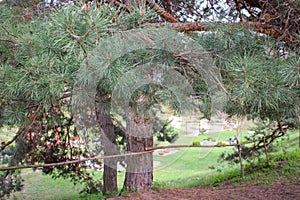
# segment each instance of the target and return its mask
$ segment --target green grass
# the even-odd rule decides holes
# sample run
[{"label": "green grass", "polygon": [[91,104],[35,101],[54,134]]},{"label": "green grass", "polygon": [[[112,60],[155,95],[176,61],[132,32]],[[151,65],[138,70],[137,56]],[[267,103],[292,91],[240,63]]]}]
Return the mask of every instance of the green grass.
[{"label": "green grass", "polygon": [[[183,155],[166,168],[154,172],[155,187],[189,187],[199,185],[217,185],[226,180],[230,179],[238,181],[243,181],[240,177],[240,170],[239,165],[232,166],[225,163],[219,164],[217,159],[223,151],[230,151],[227,146],[226,148],[215,148],[204,158],[197,158],[197,154],[201,155],[202,148],[190,148],[185,151]],[[277,172],[275,163],[280,160],[288,160],[287,164],[279,170],[292,171],[297,174],[281,173],[284,176],[299,177],[299,172],[300,152],[298,146],[298,130],[288,131],[289,138],[280,141],[275,145],[280,149],[275,153],[270,153],[270,159],[273,164],[272,168],[265,168],[266,164],[264,157],[263,156],[260,162],[256,164],[261,168],[257,168],[258,172],[252,171],[246,167],[245,177],[244,181],[262,177],[270,177],[264,183],[275,181]],[[223,168],[223,172],[219,172],[215,170],[210,170],[209,167],[213,165]],[[157,159],[172,162],[168,159],[176,158],[176,155],[170,155],[167,159],[154,157],[155,161]]]},{"label": "green grass", "polygon": [[[176,187],[183,179],[195,177],[211,176],[217,172],[216,170],[212,170],[208,167],[219,165],[218,160],[220,155],[225,152],[231,152],[233,147],[219,148],[202,148],[194,147],[192,148],[185,148],[175,153],[165,156],[154,156],[154,160],[160,162],[160,166],[157,167],[154,171],[154,182],[158,183],[172,187]],[[202,141],[209,137],[215,139],[227,141],[229,137],[233,137],[235,135],[235,131],[226,131],[219,133],[209,133],[201,135],[194,137],[185,137],[181,134],[178,140],[174,144],[191,144],[195,141]],[[243,140],[242,136],[238,139]]]},{"label": "green grass", "polygon": [[[87,199],[91,200],[95,199],[103,199],[106,197],[101,194],[80,194],[80,192],[84,187],[80,184],[74,185],[70,179],[62,179],[64,178],[53,179],[47,175],[43,175],[40,169],[34,172],[30,169],[26,169],[22,171],[22,176],[25,181],[23,190],[19,192],[12,194],[10,198],[11,200],[16,199],[38,199],[56,200],[79,199]],[[119,172],[118,177],[119,189],[122,186],[124,178],[124,172]],[[98,178],[102,177],[102,172],[94,172],[94,178]]]},{"label": "green grass", "polygon": [[7,126],[3,126],[5,127],[0,128],[0,141],[4,141],[6,142],[10,140],[12,137],[13,139],[13,137],[17,131],[17,129],[15,128],[11,128]]},{"label": "green grass", "polygon": [[[217,186],[226,180],[233,184],[244,181],[251,181],[257,185],[262,184],[271,183],[277,180],[277,174],[281,177],[299,177],[299,163],[298,136],[298,130],[288,131],[289,139],[282,140],[277,144],[279,151],[274,154],[270,154],[272,168],[265,168],[265,162],[260,163],[256,171],[246,167],[245,180],[240,179],[240,170],[238,165],[232,166],[227,163],[220,164],[218,161],[219,155],[225,151],[232,151],[233,147],[201,148],[189,148],[181,149],[175,153],[170,154],[163,156],[154,155],[154,160],[160,162],[160,165],[154,169],[154,182],[153,187],[160,189],[167,187],[189,187],[201,185],[208,185]],[[29,170],[23,170],[25,182],[24,191],[13,194],[16,199],[77,199],[101,199],[102,195],[80,195],[79,192],[82,188],[82,185],[73,185],[70,180],[58,179],[54,180],[47,176],[43,175],[39,172],[33,173]],[[193,137],[185,137],[182,134],[174,144],[192,144],[193,140],[201,141],[208,137],[217,138],[220,140],[226,140],[235,135],[235,131],[226,131],[221,133],[209,133]],[[124,172],[118,172],[118,180],[119,188],[121,188],[124,180]],[[289,160],[284,165],[278,166],[278,162],[282,160]],[[102,172],[96,172],[94,176],[101,177]],[[242,141],[246,131],[238,138]],[[217,168],[213,170],[208,167],[214,166]],[[222,173],[216,170],[222,168]]]},{"label": "green grass", "polygon": [[68,198],[71,199],[78,198],[80,189],[83,187],[79,185],[75,186],[67,179],[53,179],[49,176],[43,175],[41,171],[32,172],[31,168],[30,170],[22,170],[23,177],[25,181],[23,191],[15,193],[11,196],[11,199],[47,199],[53,199],[55,194],[55,199],[64,199]]}]

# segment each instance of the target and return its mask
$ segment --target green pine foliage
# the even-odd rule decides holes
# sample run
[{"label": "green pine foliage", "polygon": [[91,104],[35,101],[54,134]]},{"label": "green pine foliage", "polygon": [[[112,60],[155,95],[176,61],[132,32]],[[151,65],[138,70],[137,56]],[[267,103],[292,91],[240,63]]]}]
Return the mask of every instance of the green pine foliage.
[{"label": "green pine foliage", "polygon": [[[28,19],[24,17],[28,10],[16,6],[11,10],[2,4],[0,17],[1,23],[0,38],[5,38],[0,44],[1,72],[0,76],[1,100],[1,123],[19,127],[26,126],[30,123],[30,116],[34,116],[37,120],[31,127],[40,133],[39,138],[35,138],[35,142],[27,141],[27,137],[22,137],[17,140],[14,155],[14,160],[10,161],[10,165],[24,164],[61,162],[68,160],[77,159],[81,156],[91,156],[90,152],[71,146],[67,143],[69,136],[77,136],[77,131],[73,125],[73,118],[71,114],[70,97],[77,74],[80,65],[100,40],[119,30],[131,28],[137,26],[142,22],[152,20],[156,15],[150,13],[145,16],[140,16],[137,10],[127,14],[117,8],[107,4],[99,4],[93,3],[85,8],[80,4],[66,4],[60,9],[49,8],[40,14],[28,11],[32,16]],[[57,177],[73,178],[74,183],[83,181],[86,186],[84,192],[95,193],[101,191],[101,180],[94,180],[84,167],[76,164],[52,168],[43,168],[44,173]],[[14,177],[9,175],[6,180],[10,180],[11,186],[8,192],[1,193],[1,197],[7,194],[15,188],[20,188],[21,184],[14,184]],[[57,144],[55,140],[56,128],[58,128],[61,142]]]},{"label": "green pine foliage", "polygon": [[[295,54],[296,52],[289,49],[282,50],[279,43],[264,35],[255,33],[249,29],[245,29],[239,26],[216,26],[215,31],[210,33],[205,32],[195,39],[208,50],[214,58],[217,65],[220,69],[222,74],[228,100],[226,108],[226,112],[230,115],[242,115],[254,118],[268,119],[276,121],[291,117],[293,118],[297,117],[297,110],[299,107],[299,80],[299,57]],[[285,53],[289,55],[281,55]]]},{"label": "green pine foliage", "polygon": [[[66,5],[63,10],[53,10],[47,14],[39,16],[33,16],[32,20],[27,20],[22,17],[24,11],[15,8],[11,11],[5,7],[1,7],[1,22],[1,37],[10,41],[0,41],[1,75],[0,87],[1,91],[1,123],[20,127],[28,125],[30,116],[34,114],[37,120],[33,125],[40,134],[33,142],[28,141],[25,137],[21,137],[17,140],[14,155],[10,165],[16,165],[20,163],[50,163],[76,159],[85,152],[75,147],[71,147],[66,141],[71,136],[76,136],[76,132],[73,127],[72,116],[70,116],[70,99],[69,95],[72,90],[77,71],[86,55],[86,52],[96,46],[99,40],[110,34],[113,16],[116,15],[116,11],[108,6],[102,6],[100,11],[96,5],[91,5],[90,9],[86,11],[81,6],[82,5]],[[87,192],[95,192],[102,188],[91,178],[85,168],[80,168],[78,164],[59,167],[55,170],[51,168],[45,168],[44,172],[53,176],[62,176],[66,178],[72,177],[74,182],[79,181],[85,182]],[[8,180],[10,192],[20,184],[14,184],[15,177],[10,175],[1,180]],[[60,128],[60,144],[55,143],[56,127]],[[3,189],[3,195],[8,195]]]}]

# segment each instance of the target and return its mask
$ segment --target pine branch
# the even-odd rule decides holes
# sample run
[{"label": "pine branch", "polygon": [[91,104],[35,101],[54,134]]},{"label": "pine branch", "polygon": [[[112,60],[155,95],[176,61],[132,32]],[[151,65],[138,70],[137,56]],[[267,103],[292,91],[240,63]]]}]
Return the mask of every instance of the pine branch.
[{"label": "pine branch", "polygon": [[80,40],[81,37],[76,35],[73,33],[71,31],[68,27],[67,30],[66,30],[73,39]]},{"label": "pine branch", "polygon": [[4,38],[0,38],[0,41],[3,41],[12,43],[16,43],[16,41],[14,40]]},{"label": "pine branch", "polygon": [[243,16],[241,10],[241,5],[239,4],[241,4],[240,0],[234,0],[235,3],[237,7],[237,12],[238,10],[240,20],[243,21]]},{"label": "pine branch", "polygon": [[243,5],[243,6],[248,12],[252,17],[257,18],[258,18],[258,15],[256,14],[252,11],[250,6],[248,6],[246,2],[241,0],[235,0],[240,2],[239,3]]},{"label": "pine branch", "polygon": [[175,18],[169,13],[162,8],[157,4],[151,0],[146,0],[147,3],[150,7],[151,8],[155,10],[160,16],[169,22],[174,23],[178,23],[178,20]]},{"label": "pine branch", "polygon": [[[256,32],[265,34],[270,36],[276,39],[278,39],[289,42],[289,41],[293,41],[295,39],[292,35],[285,33],[283,32],[285,31],[278,30],[271,25],[267,24],[263,24],[259,22],[240,22],[238,23],[227,24],[230,25],[240,25],[245,27],[246,28],[251,28]],[[147,24],[154,27],[169,26],[182,32],[201,31],[207,31],[211,30],[213,26],[211,25],[220,25],[223,23],[217,22],[218,23],[197,22],[181,22],[177,23],[157,23]]]},{"label": "pine branch", "polygon": [[5,28],[7,27],[2,26],[1,27],[7,34],[12,36],[16,38],[17,40],[18,36],[15,35],[10,32]]}]

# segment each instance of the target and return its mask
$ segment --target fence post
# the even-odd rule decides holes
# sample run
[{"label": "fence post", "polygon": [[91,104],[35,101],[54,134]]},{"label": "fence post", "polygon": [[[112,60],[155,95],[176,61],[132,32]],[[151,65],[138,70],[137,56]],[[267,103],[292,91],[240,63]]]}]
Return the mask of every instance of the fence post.
[{"label": "fence post", "polygon": [[266,139],[264,135],[263,139],[264,145],[264,149],[266,157],[267,162],[267,166],[270,167],[270,163],[268,155],[268,153],[266,143]]},{"label": "fence post", "polygon": [[243,180],[244,178],[244,170],[242,162],[242,158],[240,146],[239,142],[237,140],[237,145],[239,157],[240,166],[241,170],[241,174]]}]

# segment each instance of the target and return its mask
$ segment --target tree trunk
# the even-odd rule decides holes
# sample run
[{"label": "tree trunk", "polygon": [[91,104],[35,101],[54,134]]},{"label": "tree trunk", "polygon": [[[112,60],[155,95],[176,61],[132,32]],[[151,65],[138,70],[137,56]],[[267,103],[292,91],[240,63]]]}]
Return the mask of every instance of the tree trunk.
[{"label": "tree trunk", "polygon": [[[140,155],[130,156],[126,158],[126,162],[127,166],[124,184],[124,189],[128,191],[137,191],[148,190],[151,188],[153,179],[153,162],[152,153],[147,153]],[[131,111],[128,111],[126,118],[126,130],[127,148],[128,152],[140,152],[145,151],[145,148],[153,147],[152,125],[150,119],[142,115],[135,114]]]},{"label": "tree trunk", "polygon": [[[115,155],[119,153],[116,142],[116,136],[114,130],[114,128],[111,117],[109,113],[105,112],[98,111],[97,118],[98,116],[98,121],[101,129],[101,133],[103,145],[104,156],[113,155]],[[118,191],[117,182],[117,159],[115,158],[112,158],[108,159],[104,159],[104,163],[103,184],[103,194],[107,194],[109,192],[116,192]],[[103,103],[98,103],[97,106],[98,106],[98,110],[105,110],[104,105]]]}]

